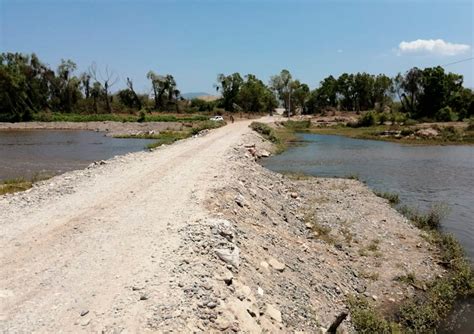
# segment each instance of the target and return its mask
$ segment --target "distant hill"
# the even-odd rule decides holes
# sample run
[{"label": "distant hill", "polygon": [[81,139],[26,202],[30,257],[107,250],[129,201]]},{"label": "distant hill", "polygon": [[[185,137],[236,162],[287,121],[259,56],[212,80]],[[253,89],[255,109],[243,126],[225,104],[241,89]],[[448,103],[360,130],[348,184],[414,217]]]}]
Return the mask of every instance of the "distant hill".
[{"label": "distant hill", "polygon": [[210,96],[211,95],[205,92],[191,92],[187,93],[181,94],[182,97],[186,99],[191,99],[199,97],[208,96]]}]

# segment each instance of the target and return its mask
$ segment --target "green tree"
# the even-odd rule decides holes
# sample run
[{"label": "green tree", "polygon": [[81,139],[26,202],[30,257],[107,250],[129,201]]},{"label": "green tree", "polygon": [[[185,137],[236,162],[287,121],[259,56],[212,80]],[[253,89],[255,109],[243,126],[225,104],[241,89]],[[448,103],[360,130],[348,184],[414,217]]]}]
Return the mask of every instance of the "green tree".
[{"label": "green tree", "polygon": [[307,103],[310,96],[310,90],[308,85],[300,82],[299,80],[295,80],[292,85],[292,104],[296,110],[298,107],[302,114],[306,114],[307,112]]},{"label": "green tree", "polygon": [[230,75],[219,74],[217,78],[216,90],[221,93],[222,97],[221,103],[224,109],[232,112],[236,110],[239,102],[238,100],[241,87],[243,83],[243,79],[239,73],[234,73]]},{"label": "green tree", "polygon": [[287,117],[290,117],[292,108],[291,103],[291,98],[292,88],[293,81],[291,73],[287,70],[283,69],[280,74],[272,76],[270,80],[270,87],[276,94],[279,99],[283,105],[287,113]]},{"label": "green tree", "polygon": [[355,104],[356,98],[354,88],[355,84],[354,79],[354,74],[343,73],[337,80],[337,87],[338,97],[340,101],[340,106],[342,110],[350,111],[355,110]]}]

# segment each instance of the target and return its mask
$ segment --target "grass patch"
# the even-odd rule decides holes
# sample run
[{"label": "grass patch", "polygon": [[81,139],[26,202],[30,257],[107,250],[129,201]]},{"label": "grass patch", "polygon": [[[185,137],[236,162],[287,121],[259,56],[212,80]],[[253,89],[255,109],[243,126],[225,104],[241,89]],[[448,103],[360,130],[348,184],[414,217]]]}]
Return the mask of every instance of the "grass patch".
[{"label": "grass patch", "polygon": [[405,275],[402,275],[395,278],[396,281],[411,285],[414,285],[416,282],[416,277],[414,273],[412,272]]},{"label": "grass patch", "polygon": [[330,234],[331,230],[328,226],[325,226],[317,222],[315,217],[314,214],[312,214],[308,212],[304,216],[303,221],[304,219],[305,224],[311,226],[311,230],[316,237],[321,240],[325,241],[326,243],[333,244],[336,242],[335,238]]},{"label": "grass patch", "polygon": [[447,215],[448,211],[448,206],[441,204],[435,204],[426,212],[419,211],[418,209],[411,208],[407,206],[403,206],[399,208],[399,211],[416,225],[418,228],[426,230],[436,230],[440,228],[442,219]]},{"label": "grass patch", "polygon": [[253,122],[250,124],[250,128],[260,134],[266,139],[275,144],[277,144],[281,141],[276,134],[274,129],[267,124],[259,122]]},{"label": "grass patch", "polygon": [[373,193],[379,197],[383,198],[389,201],[390,204],[395,205],[400,203],[400,199],[398,194],[389,192],[382,192],[376,191]]},{"label": "grass patch", "polygon": [[176,141],[187,138],[191,136],[191,133],[188,131],[163,131],[156,135],[153,135],[153,138],[148,138],[151,139],[155,139],[156,141],[152,143],[147,145],[148,150],[149,149],[153,149],[162,145],[168,145],[173,143]]},{"label": "grass patch", "polygon": [[442,320],[446,317],[456,299],[460,297],[474,297],[474,277],[470,263],[466,258],[462,247],[456,239],[450,234],[442,234],[439,229],[441,220],[446,211],[439,206],[432,209],[425,213],[413,210],[405,210],[412,221],[429,235],[426,239],[438,249],[439,263],[444,266],[447,270],[443,277],[424,282],[417,280],[413,272],[396,278],[396,280],[416,287],[423,286],[422,290],[418,290],[416,295],[402,303],[396,311],[391,314],[385,316],[377,312],[366,299],[357,299],[353,298],[348,301],[354,326],[360,333],[397,333],[402,332],[425,333],[434,333]]},{"label": "grass patch", "polygon": [[358,333],[376,334],[395,333],[399,332],[397,329],[397,325],[386,320],[383,315],[376,310],[369,302],[366,298],[349,297],[348,302],[349,308],[351,315],[352,323]]},{"label": "grass patch", "polygon": [[190,137],[198,134],[202,131],[208,129],[214,129],[223,126],[227,123],[223,121],[216,122],[217,121],[209,121],[196,122],[190,129],[179,131],[164,131],[154,134],[145,133],[125,135],[117,135],[113,137],[116,138],[139,139],[152,139],[157,140],[146,147],[149,149],[153,149],[162,145],[168,145],[173,143],[176,141]]},{"label": "grass patch", "polygon": [[53,175],[37,173],[31,179],[21,178],[17,178],[0,181],[0,195],[17,192],[24,191],[31,188],[34,183],[41,181],[46,180],[52,177]]},{"label": "grass patch", "polygon": [[287,121],[282,123],[284,127],[290,129],[294,131],[300,131],[308,129],[311,127],[311,121],[309,120],[293,121],[295,120],[289,120]]},{"label": "grass patch", "polygon": [[350,174],[343,177],[343,178],[347,179],[356,180],[360,180],[359,175],[357,174]]}]

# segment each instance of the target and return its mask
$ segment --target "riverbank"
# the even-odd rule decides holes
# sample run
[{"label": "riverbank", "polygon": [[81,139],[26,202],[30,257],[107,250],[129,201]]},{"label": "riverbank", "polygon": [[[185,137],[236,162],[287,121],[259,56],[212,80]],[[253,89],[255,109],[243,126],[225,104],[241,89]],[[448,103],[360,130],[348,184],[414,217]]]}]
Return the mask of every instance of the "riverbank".
[{"label": "riverbank", "polygon": [[[446,276],[434,246],[428,240],[425,232],[418,229],[391,207],[387,201],[374,195],[366,186],[355,180],[312,178],[297,179],[269,171],[256,163],[256,157],[267,155],[272,145],[248,128],[249,122],[237,122],[195,138],[190,138],[154,151],[128,154],[38,183],[28,191],[0,197],[1,246],[4,251],[0,259],[2,294],[1,329],[13,331],[79,331],[111,331],[121,329],[188,332],[203,331],[289,332],[298,331],[313,333],[330,326],[338,315],[348,311],[349,296],[359,296],[384,311],[391,310],[423,289],[422,283]],[[339,328],[351,332],[354,328],[350,314]],[[415,283],[403,278],[414,277]]]},{"label": "riverbank", "polygon": [[141,123],[137,122],[100,121],[86,122],[66,122],[62,121],[58,122],[40,122],[34,121],[32,122],[0,123],[0,130],[85,130],[103,132],[108,136],[132,135],[149,134],[165,131],[180,131],[192,125],[182,122],[145,122]]},{"label": "riverbank", "polygon": [[347,116],[341,113],[335,116],[297,116],[286,120],[277,125],[279,130],[285,130],[289,133],[297,131],[316,134],[339,135],[357,139],[367,139],[393,142],[410,145],[474,145],[474,124],[472,122],[451,122],[419,123],[411,125],[401,123],[399,124],[382,124],[367,126],[361,126],[357,125],[360,121],[362,116],[349,112]]},{"label": "riverbank", "polygon": [[367,127],[352,127],[343,125],[339,125],[327,127],[316,126],[308,128],[302,131],[318,134],[340,135],[357,139],[364,139],[388,141],[393,142],[412,145],[474,145],[474,129],[468,129],[467,124],[441,125],[427,123],[417,126],[400,126],[382,125]]}]

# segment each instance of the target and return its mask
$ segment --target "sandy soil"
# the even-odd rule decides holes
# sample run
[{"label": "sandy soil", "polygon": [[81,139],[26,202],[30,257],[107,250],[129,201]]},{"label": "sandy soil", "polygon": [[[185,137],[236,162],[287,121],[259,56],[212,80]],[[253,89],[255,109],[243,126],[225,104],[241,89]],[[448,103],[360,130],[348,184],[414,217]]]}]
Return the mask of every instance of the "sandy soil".
[{"label": "sandy soil", "polygon": [[[415,287],[395,281],[396,276],[412,273],[422,279],[431,279],[442,272],[435,264],[436,260],[421,234],[383,200],[358,181],[337,179],[294,180],[269,171],[257,164],[255,156],[270,149],[270,145],[248,128],[250,121],[241,121],[212,131],[202,137],[192,138],[149,152],[133,153],[95,164],[84,170],[67,173],[39,183],[26,192],[0,197],[0,332],[11,333],[29,332],[60,333],[83,332],[126,333],[167,332],[213,332],[278,333],[297,332],[316,333],[328,327],[341,311],[347,310],[346,297],[352,294],[363,294],[382,306],[394,304],[413,294]],[[352,331],[349,317],[340,328],[342,332]],[[315,227],[328,227],[329,235],[315,233]]]}]

